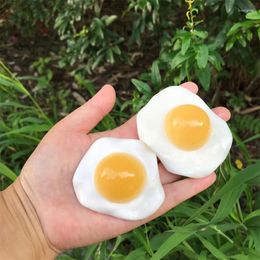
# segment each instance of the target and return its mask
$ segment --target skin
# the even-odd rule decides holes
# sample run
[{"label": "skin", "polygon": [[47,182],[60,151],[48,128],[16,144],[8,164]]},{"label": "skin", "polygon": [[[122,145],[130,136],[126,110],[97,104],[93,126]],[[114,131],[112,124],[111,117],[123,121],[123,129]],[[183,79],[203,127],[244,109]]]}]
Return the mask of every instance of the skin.
[{"label": "skin", "polygon": [[[115,102],[115,92],[112,86],[106,84],[93,98],[60,121],[47,133],[25,164],[20,175],[20,179],[25,191],[30,199],[36,210],[46,236],[55,247],[61,250],[77,247],[84,246],[115,237],[133,229],[163,214],[177,205],[206,189],[213,184],[216,178],[215,172],[205,178],[197,179],[188,178],[184,179],[177,175],[167,172],[159,162],[160,176],[166,196],[165,201],[158,211],[149,218],[139,221],[128,221],[95,212],[80,205],[75,195],[72,184],[72,179],[77,166],[85,153],[94,141],[101,137],[107,136],[116,137],[137,139],[136,119],[133,117],[123,125],[113,130],[97,133],[88,134],[106,114],[110,112]],[[224,107],[217,107],[212,110],[225,121],[229,120],[230,116],[230,112]],[[198,89],[197,85],[191,82],[187,82],[181,86],[197,94]]]}]

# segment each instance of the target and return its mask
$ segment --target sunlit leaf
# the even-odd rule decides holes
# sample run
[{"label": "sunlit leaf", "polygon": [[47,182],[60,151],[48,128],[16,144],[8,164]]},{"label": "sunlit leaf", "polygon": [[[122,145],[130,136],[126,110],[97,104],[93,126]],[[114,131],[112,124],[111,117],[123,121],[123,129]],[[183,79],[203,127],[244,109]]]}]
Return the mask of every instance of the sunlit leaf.
[{"label": "sunlit leaf", "polygon": [[151,78],[153,85],[158,86],[162,85],[161,84],[161,77],[158,65],[158,62],[154,61],[156,62],[153,62],[151,70]]},{"label": "sunlit leaf", "polygon": [[131,81],[140,92],[146,95],[151,95],[151,90],[150,86],[146,83],[142,81],[136,79],[132,79]]},{"label": "sunlit leaf", "polygon": [[211,78],[211,71],[208,65],[205,68],[201,69],[198,70],[197,73],[198,78],[202,86],[206,91],[209,90]]},{"label": "sunlit leaf", "polygon": [[197,64],[200,69],[202,69],[206,67],[208,61],[208,57],[209,51],[207,45],[200,45],[198,48],[197,54],[196,57]]}]

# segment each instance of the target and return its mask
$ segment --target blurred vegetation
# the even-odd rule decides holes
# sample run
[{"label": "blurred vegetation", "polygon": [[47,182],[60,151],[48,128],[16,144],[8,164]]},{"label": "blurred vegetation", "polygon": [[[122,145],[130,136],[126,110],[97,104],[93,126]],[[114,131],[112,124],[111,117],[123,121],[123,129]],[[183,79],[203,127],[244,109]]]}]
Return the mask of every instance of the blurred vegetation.
[{"label": "blurred vegetation", "polygon": [[260,1],[238,0],[160,0],[109,0],[60,0],[46,1],[6,0],[0,3],[0,96],[0,184],[2,189],[14,181],[24,163],[45,133],[60,119],[93,95],[102,84],[113,83],[118,93],[117,103],[113,111],[95,129],[99,131],[113,128],[122,123],[141,108],[156,92],[167,86],[191,80],[201,86],[200,94],[210,106],[225,105],[233,112],[230,124],[235,139],[230,155],[219,169],[217,182],[211,188],[192,199],[183,203],[160,218],[131,232],[111,240],[84,248],[67,251],[60,255],[58,259],[224,259],[252,260],[260,258],[260,175],[259,146],[260,128],[259,107],[260,65]]}]

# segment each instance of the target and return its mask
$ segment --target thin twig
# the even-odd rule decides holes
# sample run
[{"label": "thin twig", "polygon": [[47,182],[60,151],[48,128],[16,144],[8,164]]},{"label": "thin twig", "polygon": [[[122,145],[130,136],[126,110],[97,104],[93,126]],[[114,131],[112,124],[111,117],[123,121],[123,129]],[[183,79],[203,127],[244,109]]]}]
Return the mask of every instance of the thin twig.
[{"label": "thin twig", "polygon": [[260,106],[255,106],[257,107],[248,108],[244,110],[238,112],[238,113],[243,115],[246,114],[252,113],[257,111],[260,110]]}]

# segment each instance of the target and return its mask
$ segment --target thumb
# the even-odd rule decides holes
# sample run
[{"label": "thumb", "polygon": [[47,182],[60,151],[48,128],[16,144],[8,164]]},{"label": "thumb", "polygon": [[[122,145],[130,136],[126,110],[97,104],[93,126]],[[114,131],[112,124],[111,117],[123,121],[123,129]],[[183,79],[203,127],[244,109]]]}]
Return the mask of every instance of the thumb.
[{"label": "thumb", "polygon": [[115,92],[114,88],[110,85],[104,85],[99,92],[83,105],[75,110],[59,122],[59,126],[68,129],[87,133],[92,129],[102,120],[104,116],[110,112],[114,105],[115,101]]}]

